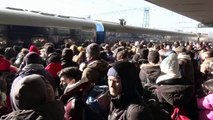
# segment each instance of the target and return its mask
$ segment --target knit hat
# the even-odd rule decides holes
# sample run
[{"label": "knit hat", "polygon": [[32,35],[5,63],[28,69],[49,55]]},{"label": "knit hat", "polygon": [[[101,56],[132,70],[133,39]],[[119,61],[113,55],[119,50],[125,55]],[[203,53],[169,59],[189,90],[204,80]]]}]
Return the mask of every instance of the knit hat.
[{"label": "knit hat", "polygon": [[108,71],[107,76],[113,76],[117,78],[120,78],[118,74],[114,68],[112,66]]},{"label": "knit hat", "polygon": [[51,53],[48,57],[46,62],[47,64],[47,65],[51,63],[61,63],[61,60],[59,59],[61,59],[59,55],[56,53]]},{"label": "knit hat", "polygon": [[179,65],[177,57],[177,54],[173,52],[169,52],[168,54],[167,52],[167,57],[161,62],[160,66],[161,72],[163,75],[159,76],[156,81],[157,84],[162,81],[164,81],[177,78],[181,78],[181,75],[179,69]]},{"label": "knit hat", "polygon": [[70,59],[70,61],[73,57],[73,51],[72,50],[68,48],[64,48],[62,52],[62,58],[65,59]]},{"label": "knit hat", "polygon": [[40,51],[38,49],[35,45],[31,45],[29,49],[29,52],[34,52],[40,55]]},{"label": "knit hat", "polygon": [[86,51],[86,53],[90,55],[92,57],[99,57],[100,53],[100,46],[96,43],[91,43],[91,44],[87,46]]},{"label": "knit hat", "polygon": [[10,70],[10,67],[11,63],[9,62],[10,61],[3,57],[0,57],[0,71],[3,71]]},{"label": "knit hat", "polygon": [[34,74],[27,76],[23,78],[22,78],[16,82],[15,83],[13,86],[13,88],[11,90],[11,94],[10,94],[13,107],[14,110],[23,110],[32,109],[44,104],[47,103],[48,97],[47,89],[47,85],[46,85],[44,77],[40,75]]},{"label": "knit hat", "polygon": [[47,46],[46,49],[46,55],[50,55],[48,54],[55,52],[55,48],[52,46]]},{"label": "knit hat", "polygon": [[37,53],[33,52],[29,52],[24,58],[24,62],[27,64],[42,64],[42,59]]}]

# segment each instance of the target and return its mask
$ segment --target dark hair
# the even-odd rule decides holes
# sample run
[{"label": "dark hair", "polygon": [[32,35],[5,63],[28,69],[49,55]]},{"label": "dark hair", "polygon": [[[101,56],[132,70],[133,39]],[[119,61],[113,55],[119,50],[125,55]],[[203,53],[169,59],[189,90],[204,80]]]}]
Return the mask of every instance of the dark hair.
[{"label": "dark hair", "polygon": [[51,53],[55,52],[55,48],[52,46],[47,46],[46,50],[46,54],[49,55]]},{"label": "dark hair", "polygon": [[81,79],[82,73],[77,67],[68,67],[63,69],[59,72],[58,76],[60,77],[65,76],[69,78],[73,78],[77,81],[79,81]]},{"label": "dark hair", "polygon": [[148,61],[156,64],[159,62],[160,55],[159,55],[158,51],[150,51],[148,55]]},{"label": "dark hair", "polygon": [[116,60],[119,60],[117,61],[122,60],[123,60],[128,58],[127,51],[128,50],[123,50],[119,51],[116,55]]}]

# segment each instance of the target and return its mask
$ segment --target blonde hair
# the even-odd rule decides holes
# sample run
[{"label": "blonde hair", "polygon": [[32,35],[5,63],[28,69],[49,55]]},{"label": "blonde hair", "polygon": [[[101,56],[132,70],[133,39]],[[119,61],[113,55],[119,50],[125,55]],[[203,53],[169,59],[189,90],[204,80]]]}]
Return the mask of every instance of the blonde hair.
[{"label": "blonde hair", "polygon": [[213,92],[213,79],[210,79],[206,81],[202,84],[202,88],[203,90],[207,95],[209,92]]}]

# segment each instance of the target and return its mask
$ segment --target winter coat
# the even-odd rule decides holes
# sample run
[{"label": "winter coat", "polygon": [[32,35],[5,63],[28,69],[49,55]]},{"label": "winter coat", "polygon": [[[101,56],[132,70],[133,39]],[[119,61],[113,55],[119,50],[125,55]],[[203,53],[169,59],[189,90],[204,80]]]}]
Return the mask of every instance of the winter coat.
[{"label": "winter coat", "polygon": [[16,119],[27,120],[63,120],[64,110],[62,102],[58,101],[55,100],[54,96],[54,92],[50,84],[47,79],[46,80],[44,76],[36,74],[32,74],[24,77],[19,80],[15,82],[13,82],[12,88],[10,94],[11,101],[13,109],[13,112],[1,118],[4,120]]},{"label": "winter coat", "polygon": [[54,77],[52,78],[56,78],[59,71],[61,71],[62,67],[61,63],[52,63],[48,64],[45,68],[45,70],[46,70]]},{"label": "winter coat", "polygon": [[103,80],[103,76],[104,78],[106,74],[108,69],[108,63],[106,61],[102,60],[93,60],[95,61],[90,62],[84,70],[82,74],[82,78],[85,78],[89,80],[89,82],[94,83],[97,85],[102,85],[104,81],[100,81]]},{"label": "winter coat", "polygon": [[69,88],[65,88],[68,90],[60,97],[60,99],[64,104],[65,112],[64,116],[66,120],[105,120],[101,114],[97,113],[100,111],[96,111],[90,107],[90,106],[85,103],[83,99],[83,95],[81,91],[77,91],[70,89],[68,89],[72,87],[73,86],[66,86]]},{"label": "winter coat", "polygon": [[171,52],[166,53],[169,54],[165,59],[164,58],[160,65],[161,73],[161,75],[157,78],[156,83],[156,84],[160,84],[160,83],[165,81],[165,82],[170,80],[171,79],[177,79],[182,77],[180,72],[177,56],[175,52],[174,54],[171,50]]},{"label": "winter coat", "polygon": [[76,82],[72,88],[72,90],[77,89],[79,90],[80,89],[84,90],[85,92],[89,90],[91,86],[91,83],[97,85],[101,85],[106,84],[106,81],[103,79],[106,77],[106,73],[108,69],[108,63],[103,60],[95,60],[91,62],[90,62],[84,70],[82,74],[82,79],[80,81]]},{"label": "winter coat", "polygon": [[26,110],[20,110],[14,111],[7,115],[2,116],[0,119],[1,120],[64,120],[64,108],[62,102],[56,101],[52,102],[50,102],[44,105],[38,107],[34,109]]},{"label": "winter coat", "polygon": [[157,84],[156,83],[156,80],[159,76],[161,74],[160,65],[159,65],[143,64],[141,67],[140,73],[139,76],[143,87],[146,83],[149,83],[153,85]]},{"label": "winter coat", "polygon": [[178,59],[180,68],[180,72],[181,72],[182,79],[187,80],[185,81],[189,84],[193,84],[194,86],[195,82],[194,75],[194,71],[193,62],[192,64],[191,59],[189,55],[185,55],[180,53],[178,55]]},{"label": "winter coat", "polygon": [[211,93],[201,98],[197,98],[197,102],[199,111],[199,120],[212,120],[213,118],[213,93]]},{"label": "winter coat", "polygon": [[196,114],[191,112],[194,112],[195,106],[190,106],[191,104],[189,103],[193,101],[192,100],[194,93],[194,87],[191,85],[185,85],[177,84],[175,85],[161,85],[157,87],[157,96],[159,100],[162,105],[162,109],[165,109],[168,113],[172,114],[173,110],[174,110],[174,106],[177,107],[184,107],[186,111],[190,118],[193,117],[190,115]]},{"label": "winter coat", "polygon": [[136,87],[137,79],[139,79],[138,73],[137,69],[132,63],[123,61],[124,62],[117,62],[111,66],[116,70],[116,71],[121,80],[122,88],[122,94],[115,97],[111,97],[110,111],[108,116],[108,120],[152,120],[152,115],[150,110],[147,106],[143,100],[143,98],[139,95]]},{"label": "winter coat", "polygon": [[20,79],[24,77],[25,76],[33,74],[37,74],[42,75],[49,81],[55,91],[56,85],[54,78],[51,76],[51,74],[46,71],[42,64],[29,64],[24,67],[24,68],[19,71],[18,76],[14,81],[15,82]]},{"label": "winter coat", "polygon": [[66,120],[82,120],[83,118],[83,105],[81,100],[82,98],[81,92],[77,91],[71,91],[67,88],[71,87],[69,85],[66,87],[67,91],[60,97],[60,99],[64,104],[65,112],[64,116]]}]

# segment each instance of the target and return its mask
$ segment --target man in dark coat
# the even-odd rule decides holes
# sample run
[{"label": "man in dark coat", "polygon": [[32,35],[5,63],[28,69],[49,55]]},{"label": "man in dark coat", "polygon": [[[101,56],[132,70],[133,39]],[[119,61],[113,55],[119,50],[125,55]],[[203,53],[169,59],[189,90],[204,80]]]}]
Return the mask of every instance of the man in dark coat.
[{"label": "man in dark coat", "polygon": [[9,120],[13,119],[20,120],[63,120],[64,110],[63,103],[55,100],[54,97],[54,92],[52,87],[48,81],[42,76],[40,75],[32,74],[21,79],[15,83],[13,83],[13,88],[11,89],[11,93],[10,95],[13,108],[13,112],[7,115],[1,117],[0,120]]},{"label": "man in dark coat", "polygon": [[15,82],[19,80],[19,79],[24,77],[25,76],[33,74],[38,74],[43,76],[49,81],[55,91],[56,87],[56,84],[54,79],[51,74],[46,71],[42,63],[42,59],[38,54],[34,52],[31,52],[29,53],[25,56],[19,71],[18,76],[14,81]]},{"label": "man in dark coat", "polygon": [[77,63],[72,60],[73,58],[73,51],[72,50],[68,48],[64,48],[62,52],[61,63],[61,64],[63,68],[70,67],[79,67],[78,63]]},{"label": "man in dark coat", "polygon": [[136,69],[136,68],[132,63],[123,61],[122,62],[120,61],[121,62],[116,62],[108,71],[107,76],[108,74],[108,79],[109,91],[111,98],[110,110],[108,118],[108,120],[152,120],[151,110],[147,107],[142,98],[138,93],[136,89],[136,85],[139,74]]}]

